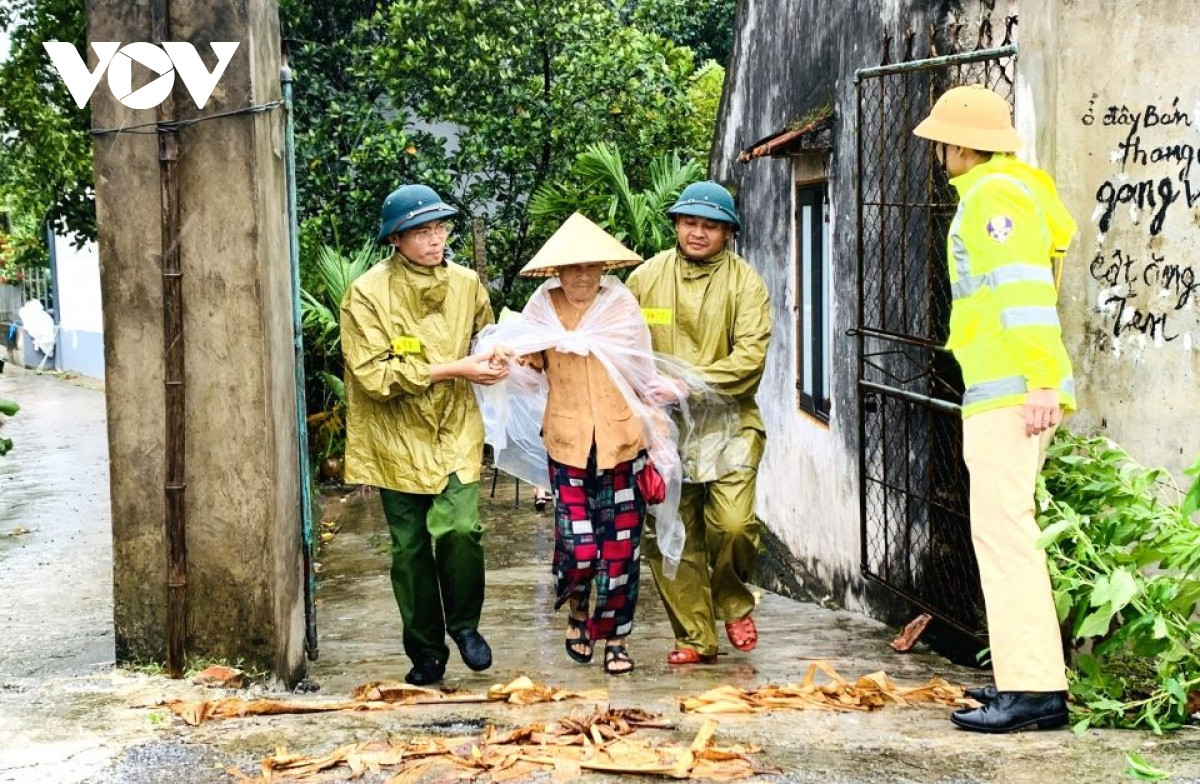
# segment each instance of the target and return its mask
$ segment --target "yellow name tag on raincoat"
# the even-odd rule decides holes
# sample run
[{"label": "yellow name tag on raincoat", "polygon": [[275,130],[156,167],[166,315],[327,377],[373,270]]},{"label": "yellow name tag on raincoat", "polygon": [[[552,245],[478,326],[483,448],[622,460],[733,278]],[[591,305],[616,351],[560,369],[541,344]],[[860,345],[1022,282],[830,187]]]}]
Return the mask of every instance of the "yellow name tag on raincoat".
[{"label": "yellow name tag on raincoat", "polygon": [[419,339],[411,336],[401,336],[392,339],[391,344],[393,353],[400,356],[420,353],[421,349],[421,344]]},{"label": "yellow name tag on raincoat", "polygon": [[646,324],[652,326],[664,326],[673,324],[673,313],[672,309],[666,308],[642,308],[644,319]]}]

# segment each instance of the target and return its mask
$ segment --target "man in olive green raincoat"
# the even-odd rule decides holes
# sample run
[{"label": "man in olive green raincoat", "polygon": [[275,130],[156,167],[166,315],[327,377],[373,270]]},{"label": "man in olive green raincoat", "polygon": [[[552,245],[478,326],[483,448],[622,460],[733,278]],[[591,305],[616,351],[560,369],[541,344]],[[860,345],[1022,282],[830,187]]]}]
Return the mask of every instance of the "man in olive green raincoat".
[{"label": "man in olive green raincoat", "polygon": [[663,561],[653,535],[646,542],[651,567],[676,637],[676,647],[666,658],[671,664],[714,663],[718,647],[716,619],[724,620],[729,642],[740,651],[752,651],[758,640],[752,616],[756,598],[746,584],[756,561],[759,529],[755,514],[756,473],[765,443],[764,425],[754,397],[763,374],[771,327],[771,313],[767,290],[760,276],[746,261],[725,247],[740,224],[730,192],[715,182],[702,182],[689,185],[668,212],[676,222],[677,246],[648,260],[631,274],[627,284],[639,300],[650,328],[654,349],[691,363],[711,386],[739,401],[741,434],[725,450],[726,473],[713,481],[684,485],[679,512],[687,535],[676,578],[665,579]]},{"label": "man in olive green raincoat", "polygon": [[444,637],[454,638],[465,663],[474,671],[489,668],[492,658],[488,644],[477,630],[484,596],[484,566],[478,496],[484,429],[470,382],[489,385],[506,377],[508,367],[485,355],[470,356],[470,344],[477,332],[494,321],[488,295],[475,272],[443,260],[449,218],[458,212],[424,185],[405,185],[385,200],[378,242],[393,245],[394,254],[359,277],[350,287],[340,310],[348,413],[345,481],[378,487],[391,536],[392,552],[391,582],[403,622],[404,648],[413,665],[405,680],[420,686],[441,680],[450,653]]}]

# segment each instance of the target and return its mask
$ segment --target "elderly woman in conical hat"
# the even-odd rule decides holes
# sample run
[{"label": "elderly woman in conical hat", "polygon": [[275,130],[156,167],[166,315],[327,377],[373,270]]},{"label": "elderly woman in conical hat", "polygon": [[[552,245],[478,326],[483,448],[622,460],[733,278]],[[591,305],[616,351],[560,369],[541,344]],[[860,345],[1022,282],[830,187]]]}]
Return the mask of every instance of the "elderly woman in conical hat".
[{"label": "elderly woman in conical hat", "polygon": [[518,363],[543,373],[548,386],[541,428],[555,500],[555,547],[553,565],[557,608],[566,605],[569,611],[565,641],[565,654],[578,663],[590,663],[599,640],[605,640],[603,670],[610,675],[628,674],[635,668],[625,642],[631,631],[640,587],[639,570],[640,542],[648,503],[637,479],[647,464],[647,400],[659,403],[662,390],[655,392],[655,370],[649,332],[637,302],[618,278],[605,272],[638,264],[643,259],[578,212],[567,220],[523,269],[521,275],[548,278],[525,306],[522,325],[529,335],[547,334],[551,347],[523,354]]}]

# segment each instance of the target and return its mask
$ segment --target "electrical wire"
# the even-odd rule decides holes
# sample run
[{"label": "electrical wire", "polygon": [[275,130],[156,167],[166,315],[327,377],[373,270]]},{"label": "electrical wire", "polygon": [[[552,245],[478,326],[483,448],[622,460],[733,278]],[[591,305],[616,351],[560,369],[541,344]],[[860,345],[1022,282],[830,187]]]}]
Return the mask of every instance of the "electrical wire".
[{"label": "electrical wire", "polygon": [[237,116],[264,113],[284,106],[284,101],[280,100],[190,119],[178,120],[166,120],[127,126],[118,128],[100,129],[93,129],[89,131],[90,135],[97,137],[126,133],[139,134],[153,134],[176,131],[211,120]]}]

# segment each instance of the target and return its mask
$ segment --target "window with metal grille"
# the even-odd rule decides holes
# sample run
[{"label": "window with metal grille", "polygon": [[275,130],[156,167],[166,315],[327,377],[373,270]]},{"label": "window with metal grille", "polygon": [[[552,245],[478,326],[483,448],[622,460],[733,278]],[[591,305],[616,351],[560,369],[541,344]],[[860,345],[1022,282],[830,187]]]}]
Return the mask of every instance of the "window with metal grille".
[{"label": "window with metal grille", "polygon": [[824,422],[829,422],[830,404],[829,376],[832,338],[830,328],[830,240],[828,228],[829,215],[825,183],[796,185],[795,194],[796,248],[797,385],[800,408]]}]

